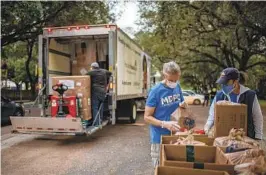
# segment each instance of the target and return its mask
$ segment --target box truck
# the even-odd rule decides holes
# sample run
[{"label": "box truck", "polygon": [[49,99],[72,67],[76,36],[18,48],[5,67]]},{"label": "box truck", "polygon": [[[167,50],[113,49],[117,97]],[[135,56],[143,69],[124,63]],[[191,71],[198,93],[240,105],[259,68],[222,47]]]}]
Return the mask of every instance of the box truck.
[{"label": "box truck", "polygon": [[151,62],[151,57],[143,51],[141,47],[116,25],[112,24],[104,24],[102,25],[84,25],[78,26],[48,27],[43,29],[43,34],[39,36],[38,43],[38,84],[39,92],[38,99],[41,110],[41,116],[31,117],[11,117],[11,120],[14,132],[24,133],[61,134],[80,134],[85,133],[90,134],[96,131],[99,127],[86,130],[82,127],[82,118],[59,118],[50,116],[49,97],[53,92],[52,85],[52,77],[63,76],[75,76],[84,75],[90,68],[91,62],[98,62],[101,68],[108,70],[112,73],[109,82],[109,89],[107,98],[104,104],[105,115],[109,115],[109,121],[103,121],[102,126],[106,125],[109,122],[114,125],[117,120],[124,119],[128,120],[132,123],[136,122],[137,112],[137,107],[144,103],[150,84]]}]

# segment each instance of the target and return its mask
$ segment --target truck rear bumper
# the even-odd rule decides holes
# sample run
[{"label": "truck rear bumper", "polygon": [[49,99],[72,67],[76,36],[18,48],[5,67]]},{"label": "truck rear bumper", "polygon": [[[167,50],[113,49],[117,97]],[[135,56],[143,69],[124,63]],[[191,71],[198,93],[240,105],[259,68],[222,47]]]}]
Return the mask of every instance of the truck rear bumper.
[{"label": "truck rear bumper", "polygon": [[108,121],[103,121],[102,125],[98,126],[99,127],[92,126],[84,130],[82,126],[81,119],[79,118],[62,118],[40,117],[19,117],[15,116],[17,117],[10,117],[12,126],[13,128],[12,132],[15,133],[31,134],[50,135],[90,135],[94,133],[100,129],[104,126],[108,124]]}]

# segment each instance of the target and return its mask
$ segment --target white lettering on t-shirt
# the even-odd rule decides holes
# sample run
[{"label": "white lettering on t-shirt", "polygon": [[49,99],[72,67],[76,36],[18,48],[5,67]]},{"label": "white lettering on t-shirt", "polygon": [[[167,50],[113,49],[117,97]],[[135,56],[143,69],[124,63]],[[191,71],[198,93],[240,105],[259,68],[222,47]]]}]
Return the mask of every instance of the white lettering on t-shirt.
[{"label": "white lettering on t-shirt", "polygon": [[161,102],[162,106],[167,106],[172,104],[178,101],[181,101],[180,96],[180,94],[175,94],[165,97],[161,98]]}]

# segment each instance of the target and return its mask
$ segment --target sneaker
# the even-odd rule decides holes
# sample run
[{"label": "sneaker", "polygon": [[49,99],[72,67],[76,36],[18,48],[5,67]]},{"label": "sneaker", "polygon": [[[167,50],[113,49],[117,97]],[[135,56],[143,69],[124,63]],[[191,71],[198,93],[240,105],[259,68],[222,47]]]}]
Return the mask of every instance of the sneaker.
[{"label": "sneaker", "polygon": [[92,120],[88,120],[88,121],[87,125],[90,126],[92,126],[93,121]]},{"label": "sneaker", "polygon": [[83,120],[82,123],[83,129],[87,129],[89,125],[89,121],[87,120]]}]

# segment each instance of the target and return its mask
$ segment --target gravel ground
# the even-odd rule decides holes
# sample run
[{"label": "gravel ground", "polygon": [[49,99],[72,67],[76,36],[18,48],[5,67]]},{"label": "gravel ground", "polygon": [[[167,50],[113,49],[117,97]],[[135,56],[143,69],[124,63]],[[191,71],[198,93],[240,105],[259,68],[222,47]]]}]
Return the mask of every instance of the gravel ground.
[{"label": "gravel ground", "polygon": [[[143,122],[143,113],[139,113],[139,118],[136,124],[132,125],[128,124],[118,124],[114,126],[109,125],[102,130],[90,137],[74,136],[51,136],[17,135],[15,136],[8,133],[8,126],[2,129],[1,142],[2,148],[1,150],[2,166],[1,170],[3,175],[22,175],[26,174],[33,175],[71,175],[75,174],[80,175],[121,175],[135,175],[139,174],[144,175],[150,175],[154,173],[151,164],[148,126]],[[197,127],[202,128],[206,120],[209,108],[200,106],[192,106],[193,110],[197,117]],[[266,110],[263,108],[264,118],[264,122],[266,118]],[[266,132],[266,126],[264,125],[264,132]]]}]

